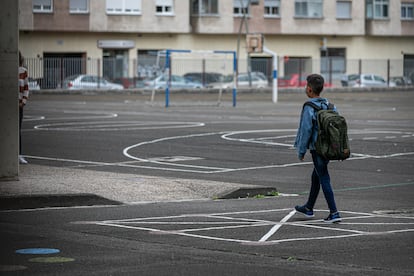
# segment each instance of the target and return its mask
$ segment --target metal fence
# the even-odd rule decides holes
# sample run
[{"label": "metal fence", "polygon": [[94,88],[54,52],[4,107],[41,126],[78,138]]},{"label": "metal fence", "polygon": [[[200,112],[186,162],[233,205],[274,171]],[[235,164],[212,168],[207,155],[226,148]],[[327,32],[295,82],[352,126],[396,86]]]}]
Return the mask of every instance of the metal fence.
[{"label": "metal fence", "polygon": [[[67,77],[80,74],[88,74],[103,77],[110,81],[124,84],[124,88],[140,87],[140,81],[158,76],[164,72],[164,60],[156,60],[143,58],[126,60],[121,60],[114,58],[93,59],[87,58],[25,58],[25,65],[28,69],[30,77],[38,82],[41,89],[54,89],[59,87]],[[295,74],[303,76],[313,73],[321,74],[335,87],[341,86],[341,78],[347,74],[375,74],[381,76],[387,81],[394,77],[403,77],[414,84],[414,60],[394,59],[371,60],[367,59],[352,60],[332,57],[319,59],[303,58],[278,58],[278,77],[285,78]],[[214,72],[224,75],[232,73],[232,60],[221,61],[198,57],[176,58],[172,60],[171,74],[183,75],[187,73],[205,73]],[[249,67],[251,71],[261,72],[268,77],[270,83],[272,76],[272,58],[254,58],[249,61],[241,58],[238,62],[238,73],[246,73]]]}]

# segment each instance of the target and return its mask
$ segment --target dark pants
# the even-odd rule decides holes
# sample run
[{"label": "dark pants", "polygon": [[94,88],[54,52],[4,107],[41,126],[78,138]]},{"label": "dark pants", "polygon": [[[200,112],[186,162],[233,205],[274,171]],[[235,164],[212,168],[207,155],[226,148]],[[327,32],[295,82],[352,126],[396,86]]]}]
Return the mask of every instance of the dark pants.
[{"label": "dark pants", "polygon": [[22,152],[22,148],[21,135],[21,131],[23,116],[23,107],[19,107],[19,156]]},{"label": "dark pants", "polygon": [[313,209],[320,190],[321,185],[326,200],[331,213],[337,212],[337,209],[334,197],[334,194],[331,186],[329,173],[327,168],[329,161],[323,158],[314,151],[311,151],[312,158],[314,166],[314,169],[312,175],[312,182],[308,201],[305,206],[310,209]]}]

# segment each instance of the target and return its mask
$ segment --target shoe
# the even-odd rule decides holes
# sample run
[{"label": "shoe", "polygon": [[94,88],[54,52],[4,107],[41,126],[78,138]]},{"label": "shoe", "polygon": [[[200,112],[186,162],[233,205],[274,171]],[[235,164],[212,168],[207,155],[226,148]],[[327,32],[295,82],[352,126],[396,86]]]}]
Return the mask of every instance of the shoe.
[{"label": "shoe", "polygon": [[295,210],[300,213],[304,215],[305,217],[310,218],[314,217],[314,215],[313,210],[312,210],[308,208],[304,205],[305,206],[295,206]]},{"label": "shoe", "polygon": [[22,164],[28,164],[28,162],[23,156],[19,156],[19,163]]},{"label": "shoe", "polygon": [[337,223],[341,221],[341,218],[339,212],[334,212],[336,213],[330,213],[328,217],[325,219],[323,220],[327,223]]}]

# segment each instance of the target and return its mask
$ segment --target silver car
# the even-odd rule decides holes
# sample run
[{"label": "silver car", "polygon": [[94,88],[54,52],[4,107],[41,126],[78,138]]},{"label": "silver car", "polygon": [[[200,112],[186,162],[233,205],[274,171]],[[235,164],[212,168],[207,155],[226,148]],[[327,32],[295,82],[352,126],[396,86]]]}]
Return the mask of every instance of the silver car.
[{"label": "silver car", "polygon": [[[202,88],[202,83],[194,81],[191,81],[181,76],[175,75],[171,75],[171,83],[170,85],[172,89],[183,88]],[[148,80],[144,82],[145,88],[165,89],[167,86],[168,77],[165,75],[161,75],[151,80]]]},{"label": "silver car", "polygon": [[61,86],[61,88],[66,89],[76,90],[81,89],[79,90],[86,89],[99,89],[118,90],[123,89],[122,85],[110,82],[104,78],[93,75],[75,75],[65,78]]},{"label": "silver car", "polygon": [[[250,76],[250,77],[252,88],[265,88],[269,85],[267,80],[266,77],[252,72]],[[233,75],[229,75],[222,78],[221,82],[212,83],[207,87],[212,88],[221,88],[225,89],[232,88],[233,86]],[[249,88],[250,83],[249,80],[249,75],[246,73],[242,73],[244,74],[239,74],[237,78],[237,84],[238,88]]]},{"label": "silver car", "polygon": [[357,87],[387,87],[388,85],[384,78],[378,75],[372,74],[351,74],[344,76],[341,80],[342,86]]}]

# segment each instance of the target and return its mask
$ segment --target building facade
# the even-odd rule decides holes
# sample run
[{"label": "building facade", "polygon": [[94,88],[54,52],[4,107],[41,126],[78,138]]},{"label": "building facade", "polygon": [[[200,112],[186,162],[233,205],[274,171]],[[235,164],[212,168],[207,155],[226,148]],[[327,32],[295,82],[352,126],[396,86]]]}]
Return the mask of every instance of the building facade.
[{"label": "building facade", "polygon": [[[394,75],[414,75],[414,0],[216,0],[34,0],[19,0],[20,10],[19,17],[20,49],[27,58],[41,61],[40,69],[33,72],[35,78],[45,78],[56,73],[64,78],[68,66],[48,64],[46,60],[66,59],[83,60],[73,66],[76,73],[86,73],[93,70],[82,63],[98,60],[95,66],[99,73],[110,79],[147,76],[146,69],[156,58],[159,51],[166,49],[213,50],[237,51],[240,58],[239,71],[246,71],[246,63],[241,61],[247,57],[245,38],[246,32],[263,34],[265,46],[278,54],[280,76],[296,72],[300,66],[300,72],[315,71],[334,73],[334,79],[343,74],[361,71],[361,60],[387,60],[395,70]],[[250,58],[258,64],[263,60],[267,61],[272,58],[265,53],[251,53]],[[256,69],[268,73],[269,69]],[[382,69],[381,74],[385,74],[387,69]]]}]

